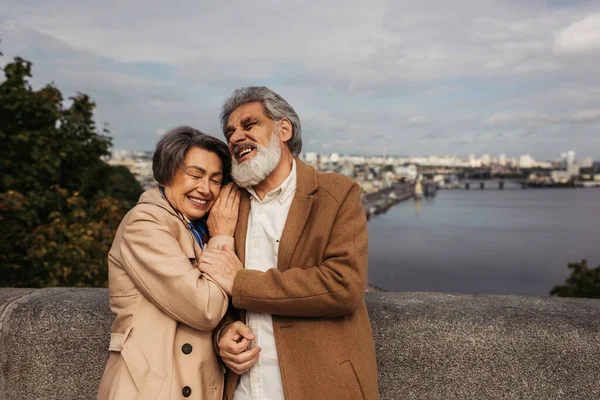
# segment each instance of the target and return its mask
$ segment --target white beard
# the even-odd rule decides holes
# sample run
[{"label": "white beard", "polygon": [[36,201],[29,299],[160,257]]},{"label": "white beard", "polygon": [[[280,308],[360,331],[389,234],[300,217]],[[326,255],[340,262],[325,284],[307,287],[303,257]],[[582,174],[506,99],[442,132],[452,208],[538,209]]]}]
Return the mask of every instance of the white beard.
[{"label": "white beard", "polygon": [[245,188],[250,188],[256,186],[270,175],[278,165],[281,158],[281,145],[279,139],[274,130],[267,147],[258,145],[256,149],[256,154],[251,160],[239,163],[234,155],[232,158],[232,167],[231,174],[233,179],[238,186]]}]

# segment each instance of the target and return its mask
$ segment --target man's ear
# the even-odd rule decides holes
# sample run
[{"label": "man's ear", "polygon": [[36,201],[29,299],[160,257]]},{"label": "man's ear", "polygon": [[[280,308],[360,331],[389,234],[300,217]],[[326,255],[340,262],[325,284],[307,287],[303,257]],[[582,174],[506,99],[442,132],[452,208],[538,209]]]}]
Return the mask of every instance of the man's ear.
[{"label": "man's ear", "polygon": [[278,121],[278,134],[281,141],[286,142],[290,140],[292,136],[292,125],[288,119],[285,118]]}]

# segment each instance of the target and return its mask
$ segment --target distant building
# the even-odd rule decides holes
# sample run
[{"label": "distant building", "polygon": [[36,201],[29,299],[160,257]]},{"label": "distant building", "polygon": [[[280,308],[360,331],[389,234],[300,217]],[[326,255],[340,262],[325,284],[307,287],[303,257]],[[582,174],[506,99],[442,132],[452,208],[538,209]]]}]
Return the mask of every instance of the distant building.
[{"label": "distant building", "polygon": [[305,157],[304,159],[306,163],[311,164],[313,165],[317,163],[318,159],[318,156],[316,152],[307,152],[305,153]]},{"label": "distant building", "polygon": [[580,168],[578,164],[570,164],[567,169],[567,173],[571,176],[576,176],[580,174]]},{"label": "distant building", "polygon": [[351,178],[354,178],[354,166],[351,162],[347,161],[345,161],[342,165],[340,172],[342,174]]},{"label": "distant building", "polygon": [[519,161],[519,167],[522,168],[532,168],[534,161],[534,159],[528,154],[523,154],[525,155],[521,155]]},{"label": "distant building", "polygon": [[410,181],[415,181],[418,173],[416,165],[412,164],[411,165],[405,166],[397,166],[394,168],[394,172],[398,178],[403,178]]},{"label": "distant building", "polygon": [[571,175],[566,171],[565,171],[556,170],[551,172],[551,178],[553,182],[558,183],[566,183],[571,179]]},{"label": "distant building", "polygon": [[498,158],[498,164],[501,166],[506,166],[506,155],[504,154],[500,154]]},{"label": "distant building", "polygon": [[481,165],[485,166],[489,166],[491,161],[490,156],[489,154],[483,154],[481,158]]},{"label": "distant building", "polygon": [[578,163],[581,168],[592,168],[594,164],[594,159],[593,161],[592,157],[585,157]]},{"label": "distant building", "polygon": [[575,151],[571,150],[567,152],[567,167],[568,167],[572,166],[575,162]]}]

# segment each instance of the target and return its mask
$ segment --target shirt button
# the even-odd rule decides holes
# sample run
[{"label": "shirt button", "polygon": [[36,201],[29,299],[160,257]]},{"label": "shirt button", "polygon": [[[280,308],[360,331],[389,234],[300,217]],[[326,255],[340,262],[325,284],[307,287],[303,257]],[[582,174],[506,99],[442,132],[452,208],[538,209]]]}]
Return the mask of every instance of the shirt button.
[{"label": "shirt button", "polygon": [[182,390],[182,395],[187,398],[188,397],[191,395],[191,388],[188,386],[184,386]]},{"label": "shirt button", "polygon": [[182,352],[187,355],[191,353],[193,348],[191,344],[187,343],[182,346]]},{"label": "shirt button", "polygon": [[257,378],[253,378],[252,380],[252,384],[254,385],[258,385],[259,383],[259,379]]},{"label": "shirt button", "polygon": [[262,208],[258,210],[260,211],[258,211],[259,215],[262,215],[263,213],[263,209]]},{"label": "shirt button", "polygon": [[257,242],[255,239],[253,242],[253,248],[256,248],[257,246]]}]

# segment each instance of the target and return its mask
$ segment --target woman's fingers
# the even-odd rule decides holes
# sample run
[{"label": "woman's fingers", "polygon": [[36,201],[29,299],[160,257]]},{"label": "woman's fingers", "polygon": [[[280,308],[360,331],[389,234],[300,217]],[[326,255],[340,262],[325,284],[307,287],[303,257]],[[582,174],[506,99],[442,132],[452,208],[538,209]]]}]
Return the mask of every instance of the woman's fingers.
[{"label": "woman's fingers", "polygon": [[239,188],[233,182],[227,185],[230,186],[230,190],[227,194],[227,202],[226,204],[227,208],[231,208],[234,204],[235,198],[239,190]]}]

